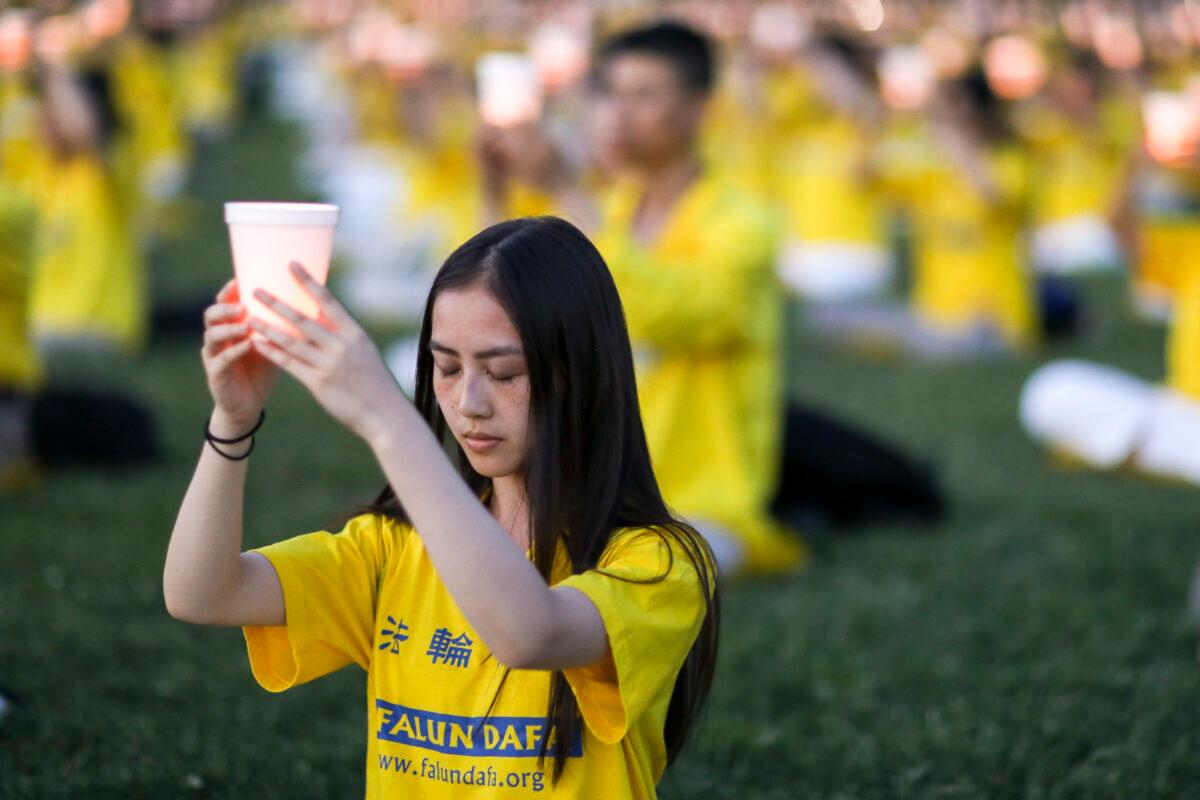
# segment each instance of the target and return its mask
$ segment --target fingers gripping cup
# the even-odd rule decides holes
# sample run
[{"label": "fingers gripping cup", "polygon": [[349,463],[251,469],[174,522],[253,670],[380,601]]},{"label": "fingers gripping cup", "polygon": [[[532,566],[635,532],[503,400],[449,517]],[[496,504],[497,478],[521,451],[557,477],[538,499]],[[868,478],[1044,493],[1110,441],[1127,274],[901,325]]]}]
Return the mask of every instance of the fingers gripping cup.
[{"label": "fingers gripping cup", "polygon": [[311,318],[319,312],[316,304],[289,270],[291,262],[299,262],[319,283],[324,284],[327,278],[335,228],[340,210],[334,205],[305,203],[249,202],[230,202],[225,204],[225,220],[228,226],[235,274],[241,303],[247,308],[248,314],[293,334],[298,333],[293,325],[265,306],[253,295],[260,287]]}]

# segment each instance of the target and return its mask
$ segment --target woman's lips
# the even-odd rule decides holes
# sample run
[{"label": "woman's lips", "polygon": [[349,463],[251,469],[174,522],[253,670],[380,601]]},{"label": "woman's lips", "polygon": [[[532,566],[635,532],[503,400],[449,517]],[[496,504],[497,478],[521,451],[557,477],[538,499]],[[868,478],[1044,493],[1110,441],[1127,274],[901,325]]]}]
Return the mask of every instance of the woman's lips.
[{"label": "woman's lips", "polygon": [[469,434],[464,437],[466,445],[472,452],[479,453],[485,453],[495,448],[501,440],[500,438],[477,434]]}]

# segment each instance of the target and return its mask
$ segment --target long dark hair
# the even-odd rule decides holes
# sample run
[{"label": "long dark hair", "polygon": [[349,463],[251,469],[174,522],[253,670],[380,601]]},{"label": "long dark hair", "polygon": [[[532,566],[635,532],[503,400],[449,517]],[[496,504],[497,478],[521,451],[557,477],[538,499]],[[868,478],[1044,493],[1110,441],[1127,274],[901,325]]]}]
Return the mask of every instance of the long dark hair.
[{"label": "long dark hair", "polygon": [[[449,432],[432,388],[431,322],[433,306],[441,292],[484,285],[507,312],[520,336],[528,367],[530,394],[530,431],[525,474],[533,561],[542,576],[550,582],[558,546],[564,546],[573,574],[595,569],[614,532],[624,527],[654,530],[676,552],[683,554],[697,572],[706,613],[700,632],[676,679],[663,732],[669,764],[677,756],[710,691],[717,651],[720,606],[713,559],[703,538],[690,526],[672,516],[662,497],[652,469],[638,403],[631,347],[621,303],[609,270],[593,244],[572,224],[552,216],[511,220],[487,228],[456,249],[437,273],[428,296],[420,334],[414,402],[439,438],[450,449],[465,481],[482,497],[490,481],[475,471]],[[539,763],[544,764],[550,742],[569,743],[582,733],[578,704],[561,671],[553,672]],[[390,485],[381,492],[371,510],[405,522],[409,521]],[[567,746],[559,746],[552,754],[554,782],[566,768]]]}]

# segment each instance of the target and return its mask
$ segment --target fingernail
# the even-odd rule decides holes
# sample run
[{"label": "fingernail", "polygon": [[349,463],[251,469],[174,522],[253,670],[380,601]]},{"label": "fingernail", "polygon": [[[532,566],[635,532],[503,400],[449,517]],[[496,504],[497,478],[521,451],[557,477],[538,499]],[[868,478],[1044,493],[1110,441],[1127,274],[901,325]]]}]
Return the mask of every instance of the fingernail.
[{"label": "fingernail", "polygon": [[261,300],[266,300],[270,298],[270,294],[265,290],[260,288],[255,290],[254,294],[257,299]]},{"label": "fingernail", "polygon": [[304,271],[302,266],[299,262],[293,261],[288,265],[293,271],[298,273]]}]

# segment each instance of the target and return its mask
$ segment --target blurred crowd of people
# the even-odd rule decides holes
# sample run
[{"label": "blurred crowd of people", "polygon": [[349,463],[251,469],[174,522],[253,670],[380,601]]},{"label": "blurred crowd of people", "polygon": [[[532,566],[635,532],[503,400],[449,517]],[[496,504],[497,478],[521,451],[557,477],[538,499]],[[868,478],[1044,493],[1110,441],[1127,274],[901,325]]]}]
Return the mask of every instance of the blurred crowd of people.
[{"label": "blurred crowd of people", "polygon": [[[1151,385],[1100,364],[1050,363],[1032,375],[1019,404],[1027,430],[1059,455],[1101,469],[1131,465],[1147,473],[1200,483],[1200,262],[1200,62],[1200,5],[1187,0],[1141,3],[1095,0],[1050,3],[965,0],[798,2],[518,2],[319,0],[228,2],[220,0],[42,0],[0,13],[0,483],[18,483],[36,456],[31,412],[43,385],[41,363],[62,350],[137,352],[150,337],[145,247],[177,223],[173,208],[199,152],[225,135],[236,121],[246,80],[265,80],[272,110],[304,131],[305,151],[298,169],[316,194],[342,208],[334,287],[365,320],[410,326],[421,316],[430,278],[447,253],[490,220],[554,212],[585,228],[605,256],[621,291],[636,350],[647,434],[667,500],[704,530],[725,565],[769,572],[803,561],[803,546],[778,520],[835,496],[846,506],[935,510],[939,492],[919,466],[877,439],[784,403],[784,293],[802,303],[804,322],[818,335],[875,357],[998,358],[1076,331],[1084,318],[1071,282],[1088,271],[1127,276],[1132,308],[1170,324],[1163,382]],[[413,344],[404,339],[387,356],[402,383],[412,378]]]}]

